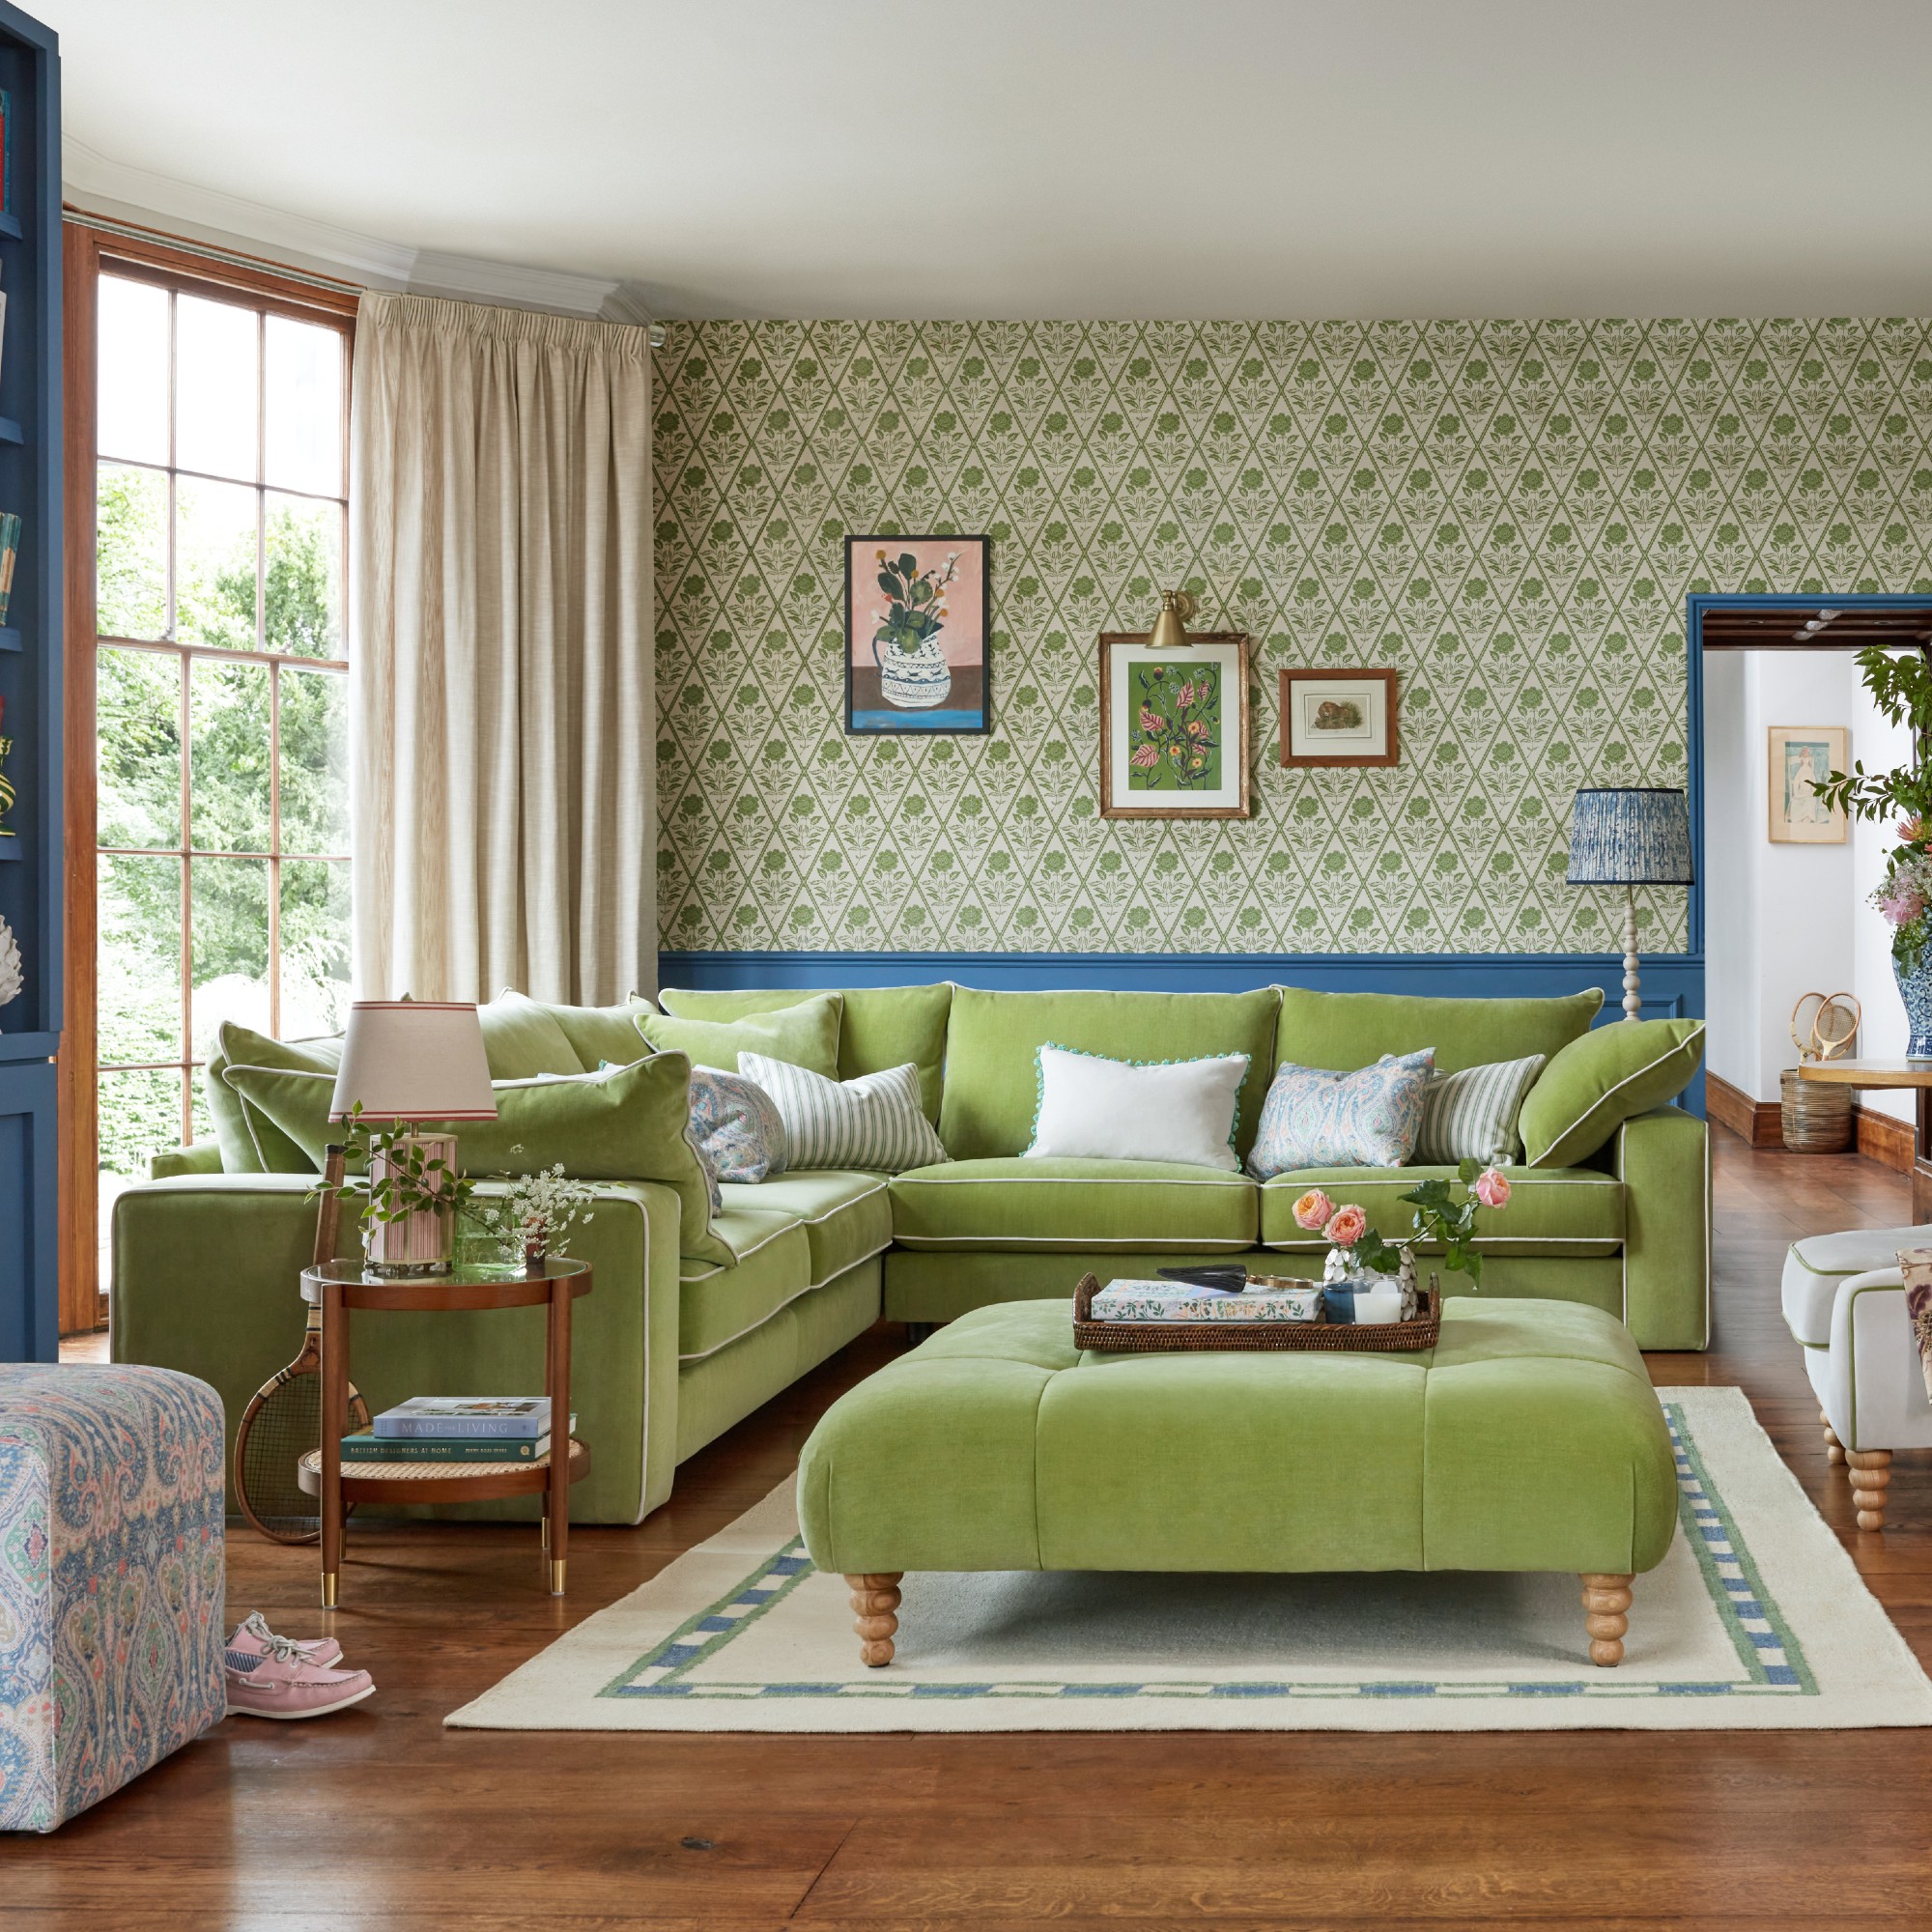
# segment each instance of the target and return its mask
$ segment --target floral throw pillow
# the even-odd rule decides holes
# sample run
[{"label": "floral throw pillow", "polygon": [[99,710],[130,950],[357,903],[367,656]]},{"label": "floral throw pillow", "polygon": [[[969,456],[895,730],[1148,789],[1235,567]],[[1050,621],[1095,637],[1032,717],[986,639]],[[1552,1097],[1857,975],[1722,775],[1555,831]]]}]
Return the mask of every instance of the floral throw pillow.
[{"label": "floral throw pillow", "polygon": [[787,1165],[787,1139],[782,1120],[768,1093],[741,1075],[694,1065],[691,1072],[690,1104],[692,1136],[708,1169],[721,1180],[758,1182],[781,1175]]},{"label": "floral throw pillow", "polygon": [[1419,1132],[1434,1062],[1434,1048],[1400,1057],[1386,1056],[1373,1065],[1350,1073],[1285,1064],[1277,1070],[1264,1103],[1257,1137],[1248,1160],[1248,1170],[1258,1180],[1305,1168],[1360,1166],[1398,1167],[1409,1161]]}]

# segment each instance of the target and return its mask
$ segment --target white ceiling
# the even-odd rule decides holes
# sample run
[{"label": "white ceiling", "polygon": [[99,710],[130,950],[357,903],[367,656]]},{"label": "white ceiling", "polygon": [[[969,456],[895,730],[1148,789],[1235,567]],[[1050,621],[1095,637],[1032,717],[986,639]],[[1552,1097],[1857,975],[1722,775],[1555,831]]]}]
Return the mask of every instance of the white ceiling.
[{"label": "white ceiling", "polygon": [[[1932,7],[1927,0],[25,0],[62,34],[69,191],[349,265],[370,279],[489,289],[477,262],[560,272],[547,305],[596,308],[602,291],[658,316],[1336,317],[1932,313],[1932,172],[1925,150]],[[542,276],[502,284],[546,301]]]}]

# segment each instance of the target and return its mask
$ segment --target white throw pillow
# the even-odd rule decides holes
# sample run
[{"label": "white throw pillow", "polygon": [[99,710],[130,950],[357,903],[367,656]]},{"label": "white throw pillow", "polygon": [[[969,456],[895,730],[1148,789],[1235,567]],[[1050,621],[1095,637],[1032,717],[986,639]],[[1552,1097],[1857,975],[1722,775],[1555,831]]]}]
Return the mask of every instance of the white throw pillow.
[{"label": "white throw pillow", "polygon": [[893,1173],[944,1162],[950,1158],[923,1109],[919,1068],[913,1064],[841,1082],[791,1064],[743,1050],[738,1057],[738,1072],[771,1097],[784,1127],[786,1172],[815,1169],[867,1169]]},{"label": "white throw pillow", "polygon": [[1249,1067],[1249,1056],[1241,1053],[1184,1061],[1147,1063],[1117,1060],[1045,1043],[1037,1051],[1038,1097],[1032,1143],[1025,1156],[1164,1161],[1239,1171],[1234,1139],[1239,1090]]}]

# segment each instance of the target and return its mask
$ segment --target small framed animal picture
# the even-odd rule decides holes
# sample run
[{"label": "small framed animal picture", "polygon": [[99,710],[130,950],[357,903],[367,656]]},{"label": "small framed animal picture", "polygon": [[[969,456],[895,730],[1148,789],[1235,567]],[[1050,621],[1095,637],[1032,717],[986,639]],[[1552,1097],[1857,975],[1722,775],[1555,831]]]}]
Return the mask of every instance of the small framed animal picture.
[{"label": "small framed animal picture", "polygon": [[988,536],[846,536],[845,730],[851,734],[984,733],[990,730]]},{"label": "small framed animal picture", "polygon": [[1194,633],[1186,648],[1150,648],[1147,633],[1100,635],[1100,815],[1106,819],[1240,818],[1250,814],[1249,638],[1239,633]]},{"label": "small framed animal picture", "polygon": [[1834,772],[1849,770],[1849,735],[1846,726],[1774,726],[1769,728],[1769,839],[1774,842],[1840,843],[1847,841],[1847,817],[1816,795],[1816,783]]},{"label": "small framed animal picture", "polygon": [[1285,767],[1388,767],[1399,763],[1397,672],[1393,669],[1285,669],[1280,672],[1280,763]]}]

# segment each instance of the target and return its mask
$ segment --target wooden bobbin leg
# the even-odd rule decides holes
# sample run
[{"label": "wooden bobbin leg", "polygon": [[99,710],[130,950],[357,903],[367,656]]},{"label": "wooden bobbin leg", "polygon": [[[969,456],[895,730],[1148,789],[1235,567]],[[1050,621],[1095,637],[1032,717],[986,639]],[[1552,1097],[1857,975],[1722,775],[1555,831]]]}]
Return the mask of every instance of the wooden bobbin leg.
[{"label": "wooden bobbin leg", "polygon": [[1889,1450],[1856,1451],[1844,1451],[1850,1469],[1854,1503],[1857,1508],[1857,1526],[1863,1531],[1883,1531],[1892,1454]]},{"label": "wooden bobbin leg", "polygon": [[1623,1638],[1628,1629],[1628,1611],[1633,1601],[1632,1575],[1583,1573],[1580,1577],[1587,1631],[1591,1638],[1589,1653],[1592,1662],[1601,1666],[1614,1666],[1621,1662],[1624,1652]]},{"label": "wooden bobbin leg", "polygon": [[894,1636],[898,1626],[895,1613],[903,1600],[898,1586],[903,1573],[846,1574],[854,1618],[854,1628],[861,1640],[861,1660],[867,1666],[881,1667],[891,1663],[895,1653]]},{"label": "wooden bobbin leg", "polygon": [[1833,1466],[1843,1465],[1845,1460],[1845,1452],[1832,1426],[1828,1414],[1820,1407],[1819,1414],[1827,1446],[1828,1463]]}]

